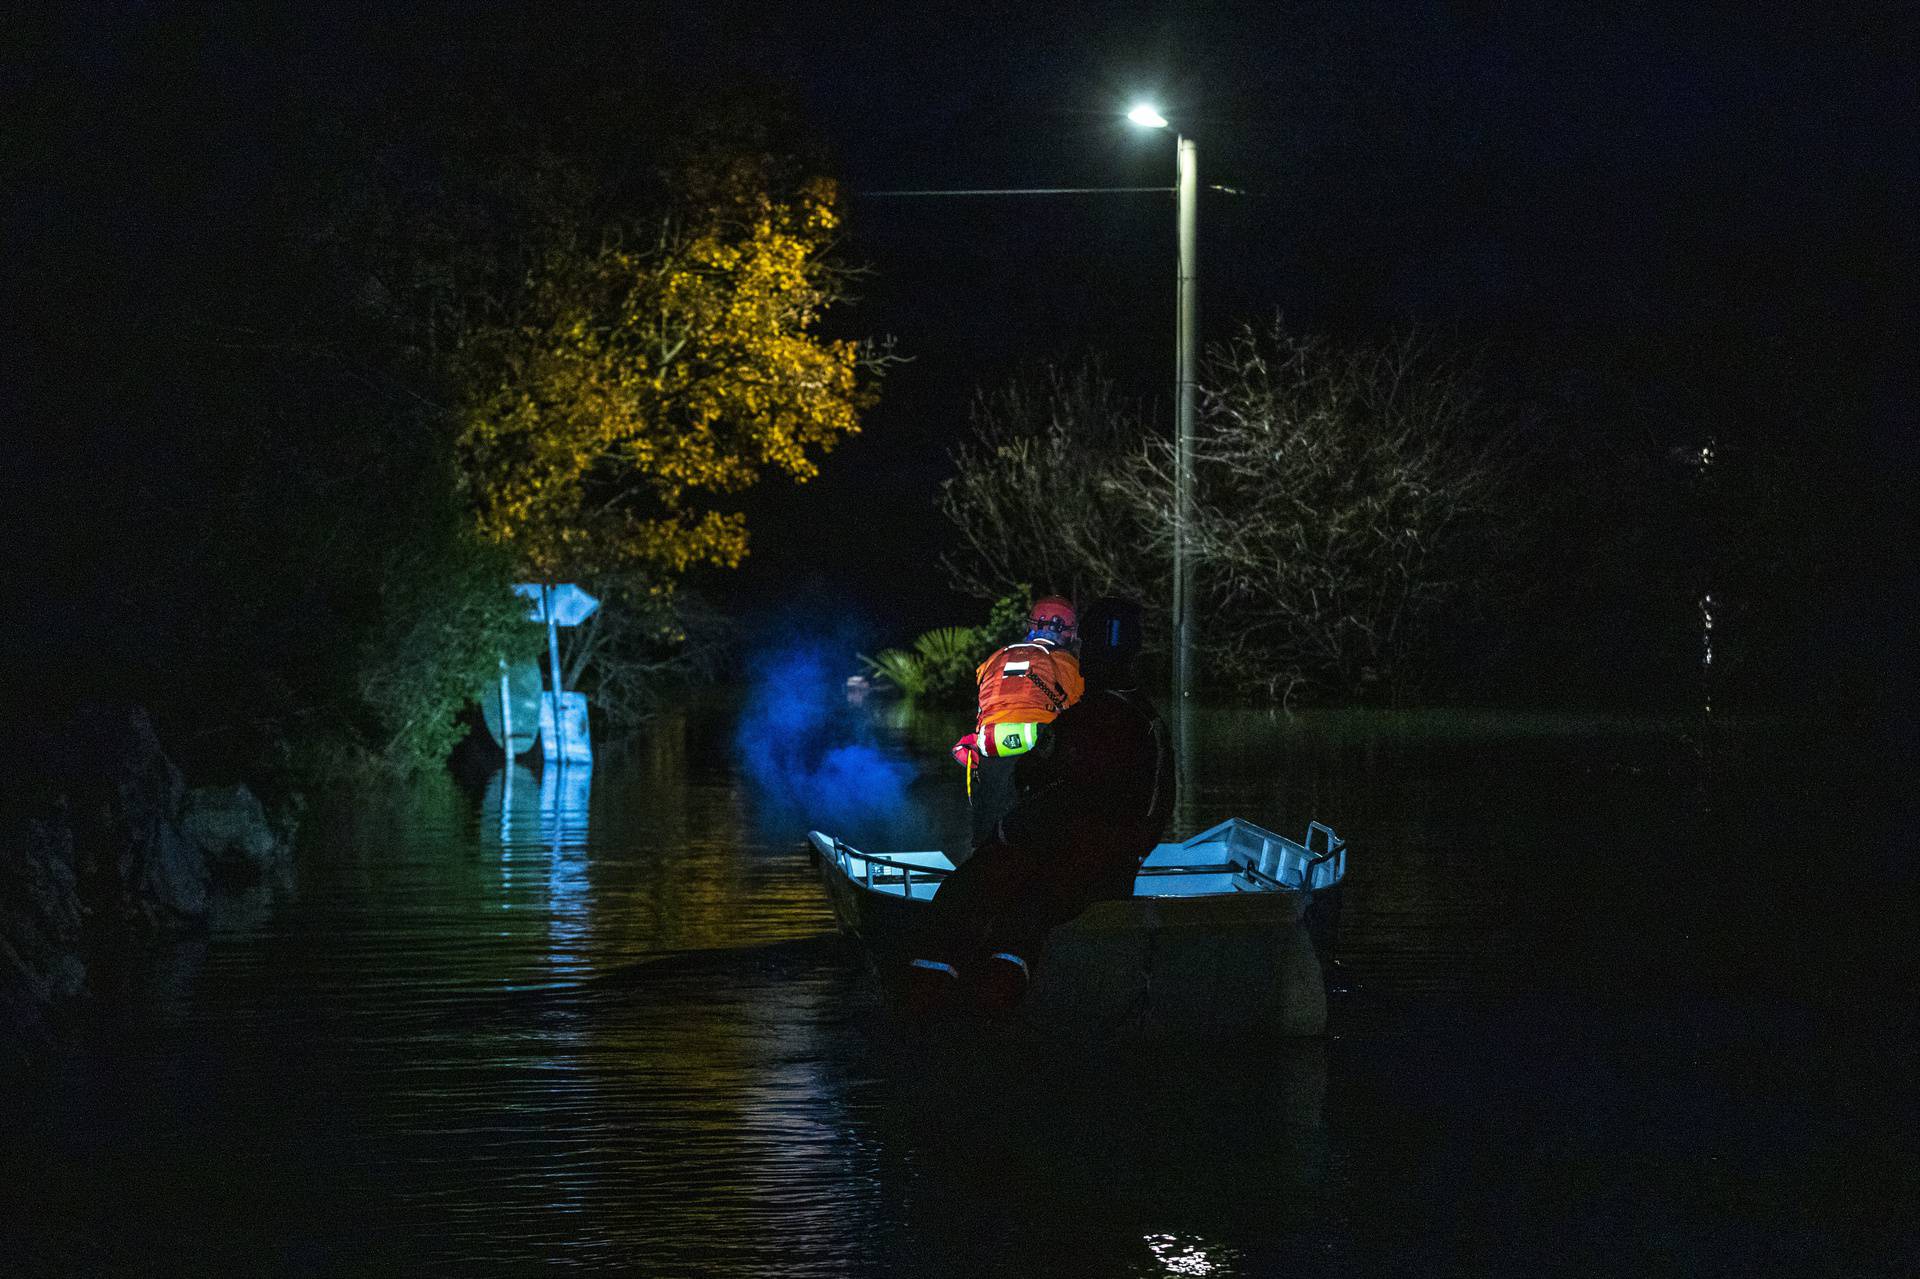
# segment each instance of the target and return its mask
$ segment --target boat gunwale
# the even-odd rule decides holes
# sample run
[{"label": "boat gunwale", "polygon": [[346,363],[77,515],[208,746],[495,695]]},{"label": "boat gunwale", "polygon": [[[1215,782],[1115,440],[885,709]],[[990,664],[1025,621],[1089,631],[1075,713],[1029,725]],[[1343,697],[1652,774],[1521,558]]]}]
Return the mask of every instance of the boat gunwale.
[{"label": "boat gunwale", "polygon": [[[1260,885],[1252,891],[1257,895],[1309,894],[1337,887],[1344,879],[1346,843],[1317,821],[1309,823],[1308,844],[1303,846],[1275,832],[1267,832],[1308,854],[1300,884],[1289,884],[1230,857],[1220,862],[1166,866],[1140,866],[1134,878],[1206,874],[1245,876]],[[892,855],[867,853],[833,835],[816,830],[807,832],[810,843],[850,886],[903,905],[932,900],[932,894],[922,900],[911,893],[916,876],[937,884],[958,869],[949,862],[946,868],[894,860]],[[1149,894],[1134,893],[1117,901],[1153,902],[1245,899],[1249,890],[1236,888],[1229,892]],[[871,873],[859,878],[844,863],[855,856],[871,867],[877,865],[896,869],[902,873],[880,877],[879,883]],[[1340,859],[1338,877],[1323,886],[1312,886],[1313,875],[1318,866]],[[1317,855],[1310,850],[1313,829],[1327,830],[1328,846]],[[1236,820],[1230,819],[1184,842],[1193,843]],[[897,893],[880,885],[898,886]],[[1159,846],[1181,848],[1182,843]]]}]

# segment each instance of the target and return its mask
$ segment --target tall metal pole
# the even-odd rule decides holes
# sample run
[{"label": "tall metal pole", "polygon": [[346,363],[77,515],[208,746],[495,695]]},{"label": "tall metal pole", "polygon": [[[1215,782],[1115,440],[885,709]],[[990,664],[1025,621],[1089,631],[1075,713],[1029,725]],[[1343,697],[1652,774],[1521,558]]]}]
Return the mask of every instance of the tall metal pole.
[{"label": "tall metal pole", "polygon": [[1176,782],[1174,822],[1177,837],[1191,833],[1193,739],[1190,730],[1193,589],[1188,542],[1193,520],[1193,460],[1197,370],[1197,150],[1192,140],[1182,136],[1177,141],[1178,264],[1177,269],[1176,378],[1176,502],[1173,555],[1174,583],[1174,687],[1173,691],[1176,743]]},{"label": "tall metal pole", "polygon": [[1178,174],[1178,238],[1176,356],[1176,514],[1174,530],[1174,576],[1175,706],[1184,707],[1191,692],[1192,587],[1187,545],[1193,518],[1193,449],[1196,394],[1197,335],[1196,269],[1197,179],[1197,151],[1193,141],[1183,136],[1177,140]]}]

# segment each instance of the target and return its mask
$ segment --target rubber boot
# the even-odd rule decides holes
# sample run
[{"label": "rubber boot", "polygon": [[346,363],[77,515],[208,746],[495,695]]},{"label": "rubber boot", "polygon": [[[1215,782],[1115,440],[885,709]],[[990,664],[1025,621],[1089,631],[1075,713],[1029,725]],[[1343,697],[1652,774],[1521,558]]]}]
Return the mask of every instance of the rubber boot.
[{"label": "rubber boot", "polygon": [[1026,995],[1030,982],[1029,967],[1023,958],[1010,952],[1001,951],[988,955],[971,967],[969,975],[971,1001],[977,1009],[991,1016],[1001,1016],[1010,1012]]},{"label": "rubber boot", "polygon": [[907,965],[901,986],[902,1010],[912,1020],[930,1020],[953,1005],[958,984],[958,973],[951,964],[931,959],[914,959]]}]

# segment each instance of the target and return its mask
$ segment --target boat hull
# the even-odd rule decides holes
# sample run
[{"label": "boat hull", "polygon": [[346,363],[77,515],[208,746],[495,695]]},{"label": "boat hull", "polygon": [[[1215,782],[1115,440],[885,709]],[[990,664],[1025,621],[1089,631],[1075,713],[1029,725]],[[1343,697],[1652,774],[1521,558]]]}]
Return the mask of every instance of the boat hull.
[{"label": "boat hull", "polygon": [[[1098,903],[1050,934],[1019,1017],[1042,1027],[1089,1034],[1140,1037],[1267,1035],[1310,1036],[1324,1032],[1327,1012],[1324,972],[1305,921],[1312,891],[1266,891],[1177,896],[1144,895]],[[833,856],[818,857],[819,873],[841,931],[860,939],[883,976],[913,956],[934,886],[923,884],[926,896],[876,890],[849,876]]]},{"label": "boat hull", "polygon": [[829,857],[817,857],[820,877],[841,932],[859,939],[878,956],[901,958],[917,936],[928,905],[928,900],[909,900],[893,894],[871,890],[854,881]]},{"label": "boat hull", "polygon": [[1291,1036],[1321,1034],[1327,1021],[1324,973],[1303,921],[1310,893],[1247,893],[1184,899],[1149,897],[1099,903],[1051,934],[1025,1011],[1038,1020],[1096,1030],[1114,1025],[1148,1036],[1271,1034]]}]

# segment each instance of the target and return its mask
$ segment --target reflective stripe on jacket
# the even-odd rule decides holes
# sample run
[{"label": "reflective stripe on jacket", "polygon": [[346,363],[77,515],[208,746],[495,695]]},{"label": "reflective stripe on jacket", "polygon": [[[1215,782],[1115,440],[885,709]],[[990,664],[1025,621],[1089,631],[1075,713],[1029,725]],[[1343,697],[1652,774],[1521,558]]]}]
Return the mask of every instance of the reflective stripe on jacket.
[{"label": "reflective stripe on jacket", "polygon": [[1005,721],[981,727],[979,736],[985,756],[998,758],[1024,754],[1033,749],[1038,740],[1042,724],[1032,721]]}]

